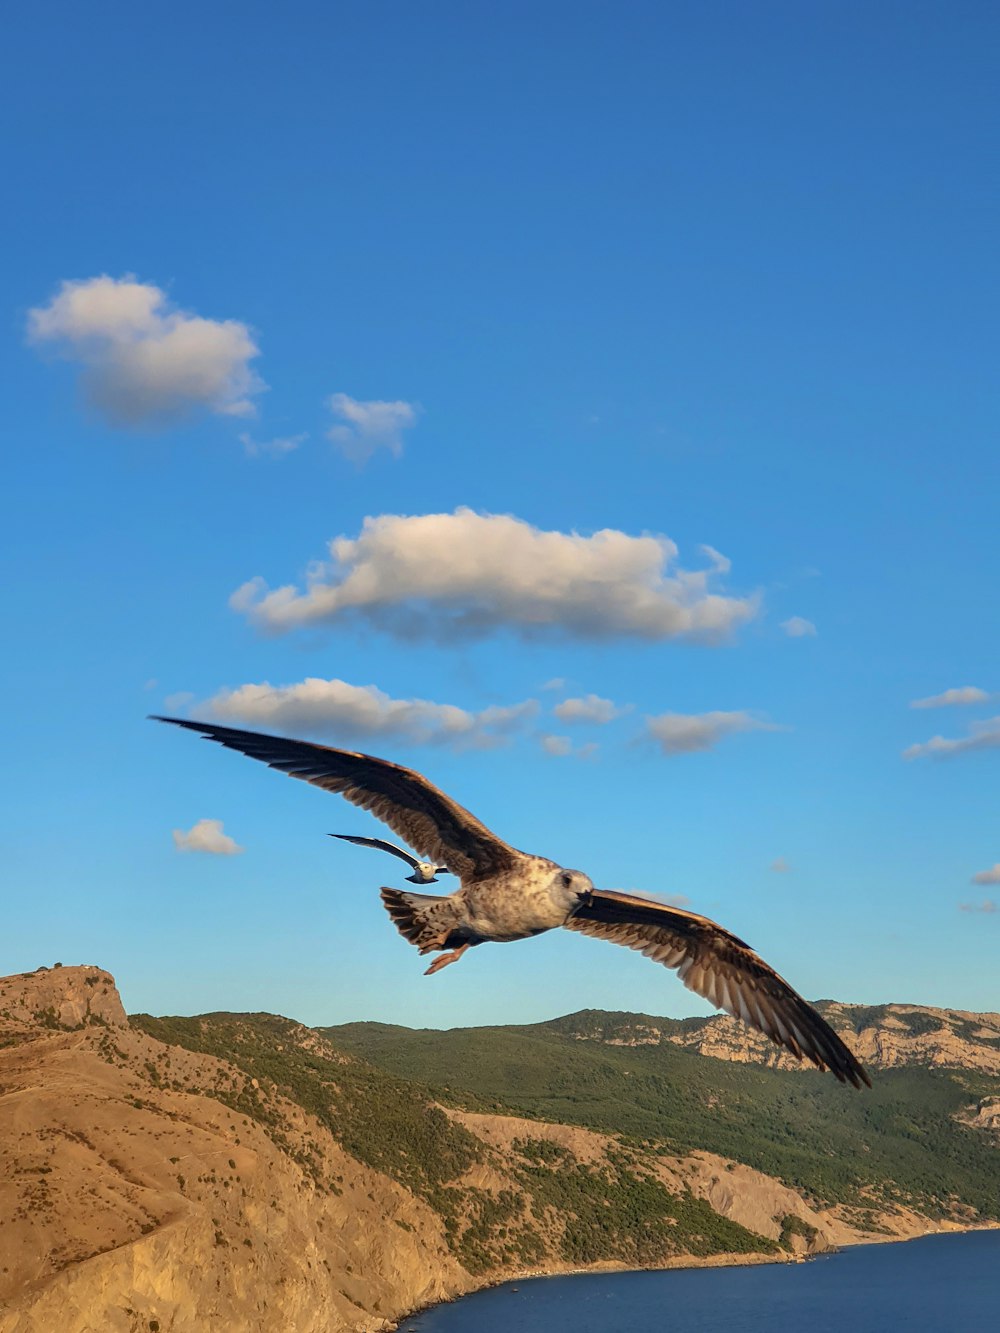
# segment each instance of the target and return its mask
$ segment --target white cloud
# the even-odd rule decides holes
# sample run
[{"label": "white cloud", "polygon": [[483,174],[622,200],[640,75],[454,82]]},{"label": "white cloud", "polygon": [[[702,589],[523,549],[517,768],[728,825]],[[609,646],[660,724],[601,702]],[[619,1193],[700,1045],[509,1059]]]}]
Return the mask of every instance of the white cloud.
[{"label": "white cloud", "polygon": [[308,437],[308,433],[303,433],[292,436],[273,438],[267,441],[255,441],[247,431],[238,435],[247,457],[280,457],[297,449]]},{"label": "white cloud", "polygon": [[540,688],[544,691],[562,691],[566,686],[567,682],[565,678],[561,677],[553,677],[544,683]]},{"label": "white cloud", "polygon": [[967,706],[981,703],[989,700],[991,696],[979,687],[969,686],[947,689],[940,694],[912,701],[910,707],[914,709],[923,709],[947,706]]},{"label": "white cloud", "polygon": [[602,530],[590,536],[542,530],[512,516],[481,514],[461,507],[453,513],[366,518],[358,538],[338,537],[329,543],[330,560],[311,567],[304,590],[292,585],[271,590],[257,577],[235,591],[229,603],[266,631],[279,632],[351,618],[365,621],[401,638],[474,639],[508,626],[526,639],[555,635],[587,639],[635,637],[647,640],[688,639],[717,644],[757,613],[757,597],[733,598],[709,590],[715,570],[687,571],[673,566],[678,549],[667,537],[634,537],[617,530]]},{"label": "white cloud", "polygon": [[1000,884],[1000,861],[990,869],[978,872],[973,875],[970,882],[977,885]]},{"label": "white cloud", "polygon": [[994,914],[999,910],[996,901],[989,899],[984,899],[981,903],[977,904],[973,903],[965,903],[959,904],[959,911],[966,913],[971,913]]},{"label": "white cloud", "polygon": [[664,754],[669,755],[707,750],[715,747],[726,735],[757,730],[779,730],[774,724],[758,719],[744,711],[712,711],[696,715],[669,713],[647,717],[645,722],[648,735],[658,742]]},{"label": "white cloud", "polygon": [[770,864],[769,868],[772,872],[779,873],[790,873],[792,868],[785,857],[779,856]]},{"label": "white cloud", "polygon": [[507,736],[539,711],[537,701],[528,700],[509,706],[491,706],[473,713],[457,706],[416,699],[395,699],[373,685],[357,686],[338,679],[308,678],[292,685],[246,684],[234,690],[222,690],[206,703],[214,716],[293,733],[304,731],[329,735],[339,739],[397,738],[412,743],[484,748],[501,744]]},{"label": "white cloud", "polygon": [[780,623],[781,627],[788,637],[796,638],[805,637],[816,637],[818,633],[815,625],[809,620],[799,616],[793,616]]},{"label": "white cloud", "polygon": [[81,382],[87,401],[113,426],[136,426],[165,423],[199,410],[238,416],[253,414],[252,397],[266,387],[248,365],[260,353],[249,328],[239,321],[206,319],[172,307],[164,290],[128,276],[119,279],[103,276],[79,281],[65,281],[48,305],[28,311],[28,340],[35,345],[52,345],[67,359],[81,365]]},{"label": "white cloud", "polygon": [[196,822],[191,829],[185,832],[176,828],[172,833],[174,844],[177,850],[183,852],[199,852],[217,855],[234,855],[243,852],[244,848],[238,845],[233,838],[223,832],[223,821],[215,819],[201,819]]},{"label": "white cloud", "polygon": [[554,715],[564,722],[590,722],[598,724],[606,724],[621,716],[627,709],[618,707],[610,700],[602,698],[593,693],[580,698],[571,698],[561,702],[553,708]]},{"label": "white cloud", "polygon": [[591,741],[575,748],[570,737],[547,733],[539,736],[539,743],[546,754],[555,757],[562,757],[589,758],[598,752],[599,746]]},{"label": "white cloud", "polygon": [[415,424],[418,410],[416,406],[404,401],[355,400],[345,393],[336,393],[327,401],[331,411],[341,420],[327,431],[327,436],[344,454],[351,461],[362,466],[379,448],[384,448],[394,457],[399,457],[403,450],[403,432]]},{"label": "white cloud", "polygon": [[994,718],[972,723],[969,729],[969,735],[962,738],[946,738],[938,735],[925,742],[912,745],[903,751],[902,757],[907,760],[925,757],[944,758],[971,751],[1000,748],[1000,715]]}]

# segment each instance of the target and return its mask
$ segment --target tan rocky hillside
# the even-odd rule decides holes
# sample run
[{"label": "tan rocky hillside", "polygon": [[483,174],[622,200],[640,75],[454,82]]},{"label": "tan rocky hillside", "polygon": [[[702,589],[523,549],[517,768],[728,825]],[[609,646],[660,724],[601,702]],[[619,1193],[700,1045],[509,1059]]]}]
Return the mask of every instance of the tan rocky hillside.
[{"label": "tan rocky hillside", "polygon": [[269,1098],[285,1139],[283,1148],[257,1123],[206,1094],[235,1088],[243,1079],[231,1065],[165,1045],[129,1028],[111,975],[94,968],[73,966],[0,981],[0,1329],[5,1333],[152,1333],[173,1330],[295,1330],[301,1333],[384,1328],[404,1310],[463,1291],[473,1284],[445,1245],[441,1220],[427,1205],[389,1179],[352,1159],[299,1108],[277,1095]]},{"label": "tan rocky hillside", "polygon": [[[869,1069],[876,1070],[916,1065],[977,1071],[1000,1077],[1000,1014],[971,1012],[898,1004],[868,1007],[824,1001],[817,1006]],[[760,1034],[726,1015],[679,1021],[624,1014],[584,1013],[563,1022],[576,1021],[576,1038],[626,1046],[657,1045],[666,1041],[714,1058],[791,1070],[806,1070],[808,1066],[781,1051]]]},{"label": "tan rocky hillside", "polygon": [[938,1224],[899,1205],[824,1206],[760,1171],[703,1151],[684,1156],[585,1128],[435,1104],[427,1090],[379,1071],[303,1026],[267,1015],[212,1015],[192,1020],[127,1020],[110,974],[93,967],[66,967],[0,979],[0,1333],[264,1333],[332,1333],[389,1328],[403,1313],[508,1275],[592,1266],[650,1266],[781,1257],[855,1240],[911,1235],[976,1219],[960,1203]]}]

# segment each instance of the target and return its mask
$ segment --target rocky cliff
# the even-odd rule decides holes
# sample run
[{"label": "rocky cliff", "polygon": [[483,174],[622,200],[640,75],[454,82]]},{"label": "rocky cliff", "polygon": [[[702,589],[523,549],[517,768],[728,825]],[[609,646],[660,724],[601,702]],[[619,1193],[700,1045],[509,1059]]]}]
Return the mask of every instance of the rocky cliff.
[{"label": "rocky cliff", "polygon": [[[865,1065],[874,1070],[916,1066],[974,1070],[1000,1077],[1000,1014],[971,1012],[898,1004],[865,1007],[823,1000],[816,1005],[834,1029],[840,1033]],[[762,1036],[727,1015],[677,1021],[640,1015],[583,1012],[561,1020],[577,1039],[624,1046],[658,1045],[667,1042],[718,1059],[802,1072],[810,1068],[782,1051]]]}]

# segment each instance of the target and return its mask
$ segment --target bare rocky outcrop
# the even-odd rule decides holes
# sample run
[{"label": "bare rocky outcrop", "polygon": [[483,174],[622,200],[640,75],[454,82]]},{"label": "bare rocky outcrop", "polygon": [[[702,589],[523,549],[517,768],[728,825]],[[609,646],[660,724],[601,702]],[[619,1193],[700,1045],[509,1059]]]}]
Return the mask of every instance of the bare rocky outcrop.
[{"label": "bare rocky outcrop", "polygon": [[103,1025],[118,1028],[127,1027],[127,1018],[112,974],[95,967],[64,967],[57,963],[54,968],[42,967],[33,972],[0,978],[0,1019],[9,1023],[60,1029],[75,1029],[90,1025]]},{"label": "bare rocky outcrop", "polygon": [[996,1136],[998,1143],[1000,1143],[1000,1097],[988,1096],[981,1099],[975,1104],[967,1109],[960,1117],[963,1123]]},{"label": "bare rocky outcrop", "polygon": [[[864,1065],[876,1070],[918,1064],[932,1067],[967,1069],[1000,1076],[1000,1014],[971,1012],[898,1004],[867,1008],[826,1001],[819,1006],[832,1027],[841,1034]],[[782,1051],[766,1038],[727,1014],[681,1023],[630,1015],[604,1015],[591,1029],[583,1022],[575,1035],[582,1040],[594,1040],[621,1046],[657,1045],[668,1042],[717,1059],[795,1071],[807,1070],[810,1066]]]}]

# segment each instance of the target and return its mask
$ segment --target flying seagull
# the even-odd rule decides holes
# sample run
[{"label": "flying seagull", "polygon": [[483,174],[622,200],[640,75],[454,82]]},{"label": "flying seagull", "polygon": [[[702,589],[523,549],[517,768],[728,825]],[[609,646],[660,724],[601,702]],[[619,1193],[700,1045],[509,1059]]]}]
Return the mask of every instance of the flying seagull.
[{"label": "flying seagull", "polygon": [[444,864],[461,879],[459,891],[445,897],[381,888],[381,899],[401,934],[423,953],[442,953],[427,970],[429,975],[462,957],[469,948],[487,942],[509,942],[563,927],[629,947],[676,971],[686,987],[762,1032],[778,1045],[857,1088],[871,1083],[857,1059],[824,1019],[744,942],[708,918],[662,903],[622,892],[596,889],[586,874],[510,847],[470,813],[417,772],[373,756],[204,722],[157,717],[345,798],[380,819],[421,855]]},{"label": "flying seagull", "polygon": [[450,873],[447,866],[438,865],[434,862],[421,861],[406,850],[382,839],[351,835],[330,834],[330,836],[358,845],[382,850],[396,856],[410,865],[414,873],[405,877],[407,881],[417,884],[428,884],[437,882],[437,875]]}]

